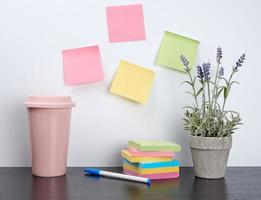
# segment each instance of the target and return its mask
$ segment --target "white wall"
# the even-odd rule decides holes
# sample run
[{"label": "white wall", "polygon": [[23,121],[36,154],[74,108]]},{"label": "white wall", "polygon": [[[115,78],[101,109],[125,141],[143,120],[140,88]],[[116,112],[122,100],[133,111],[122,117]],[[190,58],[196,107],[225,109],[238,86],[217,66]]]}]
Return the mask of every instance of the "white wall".
[{"label": "white wall", "polygon": [[[199,63],[209,59],[215,60],[216,48],[219,44],[223,47],[224,57],[223,61],[226,72],[230,70],[235,61],[241,53],[246,52],[248,60],[237,76],[242,85],[234,87],[230,101],[231,108],[240,111],[245,125],[238,130],[233,139],[233,146],[230,156],[229,165],[236,166],[261,165],[261,135],[258,122],[260,118],[261,87],[260,82],[261,65],[259,61],[261,49],[261,28],[260,24],[261,14],[261,2],[257,0],[251,1],[247,0],[187,1],[169,0],[151,1],[147,0],[133,1],[107,1],[103,0],[97,1],[75,0],[76,1],[47,0],[43,1],[27,0],[20,1],[10,0],[1,2],[0,11],[0,127],[0,166],[29,166],[31,162],[26,110],[23,103],[28,94],[62,94],[71,95],[77,105],[73,112],[69,156],[69,166],[120,166],[120,152],[127,144],[128,140],[136,138],[165,139],[174,141],[182,145],[182,150],[177,156],[185,166],[192,164],[186,135],[183,129],[183,111],[181,107],[191,103],[192,99],[186,95],[184,86],[179,85],[186,75],[173,70],[154,65],[155,58],[164,30],[169,30],[192,37],[201,41],[198,56]],[[100,83],[72,87],[64,86],[63,81],[61,50],[66,49],[86,46],[95,44],[100,45],[101,53],[105,76],[105,80]],[[152,93],[147,104],[143,105],[136,104],[107,92],[109,86],[120,59],[125,59],[129,61],[156,70],[156,78]],[[111,5],[120,5],[130,3],[143,3],[147,41],[117,43],[108,43],[105,7]]]}]

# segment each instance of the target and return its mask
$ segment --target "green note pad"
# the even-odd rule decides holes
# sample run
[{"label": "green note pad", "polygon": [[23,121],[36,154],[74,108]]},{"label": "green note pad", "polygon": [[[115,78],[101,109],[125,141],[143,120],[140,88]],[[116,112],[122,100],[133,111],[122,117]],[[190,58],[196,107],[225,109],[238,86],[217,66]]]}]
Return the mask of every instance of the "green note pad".
[{"label": "green note pad", "polygon": [[133,147],[141,151],[172,151],[177,152],[181,150],[181,149],[180,145],[176,144],[172,142],[167,141],[155,140],[130,140],[128,144],[128,145]]},{"label": "green note pad", "polygon": [[190,67],[194,67],[196,56],[198,46],[200,42],[196,40],[174,33],[165,30],[164,34],[160,47],[157,59],[156,60],[156,64],[167,67],[185,72],[184,67],[180,59],[180,56],[183,55],[189,60],[189,65]]}]

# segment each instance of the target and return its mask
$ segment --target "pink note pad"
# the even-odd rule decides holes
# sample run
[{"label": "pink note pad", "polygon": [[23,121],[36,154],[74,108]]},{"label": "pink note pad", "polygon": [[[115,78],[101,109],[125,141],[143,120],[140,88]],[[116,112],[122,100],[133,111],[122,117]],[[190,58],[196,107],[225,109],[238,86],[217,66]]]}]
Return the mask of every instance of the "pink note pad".
[{"label": "pink note pad", "polygon": [[179,173],[175,172],[167,173],[151,174],[147,174],[143,175],[137,173],[129,170],[123,169],[123,173],[126,174],[136,176],[147,178],[149,178],[153,180],[162,179],[168,179],[177,178],[179,177]]},{"label": "pink note pad", "polygon": [[109,38],[109,42],[121,42],[130,41],[141,40],[145,40],[145,29],[144,25],[143,8],[141,4],[136,4],[138,5],[117,6],[107,7],[106,10],[107,18],[107,22]]},{"label": "pink note pad", "polygon": [[130,156],[134,156],[141,157],[139,156],[152,157],[172,157],[173,159],[174,155],[174,152],[166,151],[142,151],[142,152],[130,146],[128,148],[128,152],[132,155]]},{"label": "pink note pad", "polygon": [[101,60],[100,55],[99,47],[97,46],[91,46],[87,47],[79,48],[67,50],[62,51],[63,61],[64,74],[64,78],[65,84],[70,85],[74,85],[87,83],[96,82],[103,80],[103,73]]}]

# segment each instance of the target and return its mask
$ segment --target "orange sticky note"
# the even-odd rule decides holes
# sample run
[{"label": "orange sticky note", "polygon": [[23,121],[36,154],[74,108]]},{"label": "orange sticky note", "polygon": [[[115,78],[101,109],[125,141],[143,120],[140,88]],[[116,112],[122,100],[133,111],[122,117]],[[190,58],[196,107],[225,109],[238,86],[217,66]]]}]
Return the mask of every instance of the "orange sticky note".
[{"label": "orange sticky note", "polygon": [[74,85],[88,83],[97,82],[103,80],[103,72],[100,54],[99,47],[97,46],[91,46],[87,47],[79,48],[67,50],[62,51],[63,60],[64,76],[64,80],[66,85]]},{"label": "orange sticky note", "polygon": [[105,8],[106,9],[107,21],[109,38],[109,42],[121,42],[130,41],[141,40],[145,40],[145,30],[144,23],[143,8],[141,4],[140,4],[135,5],[115,6]]},{"label": "orange sticky note", "polygon": [[110,92],[124,97],[135,101],[141,103],[145,103],[147,100],[151,90],[152,86],[154,80],[155,72],[148,69],[128,62],[121,60],[110,89]]}]

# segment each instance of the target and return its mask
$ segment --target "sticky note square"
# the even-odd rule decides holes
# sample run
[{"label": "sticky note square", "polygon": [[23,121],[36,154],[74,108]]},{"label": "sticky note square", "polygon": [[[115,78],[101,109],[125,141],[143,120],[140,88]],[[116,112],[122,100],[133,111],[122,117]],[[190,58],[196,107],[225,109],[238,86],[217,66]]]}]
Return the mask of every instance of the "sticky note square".
[{"label": "sticky note square", "polygon": [[122,150],[121,152],[121,156],[130,162],[135,162],[133,163],[142,162],[159,162],[170,161],[173,159],[170,157],[135,157],[131,156],[127,150]]},{"label": "sticky note square", "polygon": [[91,46],[87,47],[79,48],[67,50],[62,51],[63,60],[64,76],[64,80],[66,85],[74,85],[87,83],[96,82],[103,80],[103,72],[101,60],[99,47],[97,46]]},{"label": "sticky note square", "polygon": [[184,67],[180,59],[180,56],[183,55],[189,60],[189,65],[190,67],[194,67],[196,56],[198,46],[200,42],[196,40],[180,35],[171,32],[165,31],[160,47],[156,61],[156,64],[167,67],[185,72]]},{"label": "sticky note square", "polygon": [[170,151],[177,152],[181,150],[181,146],[172,142],[168,141],[158,140],[130,140],[128,143],[128,145],[137,149],[140,151]]},{"label": "sticky note square", "polygon": [[140,66],[121,60],[118,69],[116,73],[110,89],[110,92],[124,97],[140,103],[145,103],[147,100],[151,90],[152,86],[154,80],[155,72]]},{"label": "sticky note square", "polygon": [[145,30],[144,23],[143,8],[141,4],[138,4],[134,5],[116,6],[108,7],[106,8],[107,22],[108,30],[109,42],[121,42],[130,41],[145,40]]}]

